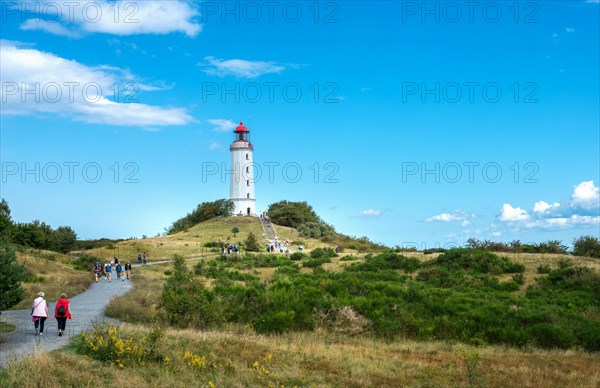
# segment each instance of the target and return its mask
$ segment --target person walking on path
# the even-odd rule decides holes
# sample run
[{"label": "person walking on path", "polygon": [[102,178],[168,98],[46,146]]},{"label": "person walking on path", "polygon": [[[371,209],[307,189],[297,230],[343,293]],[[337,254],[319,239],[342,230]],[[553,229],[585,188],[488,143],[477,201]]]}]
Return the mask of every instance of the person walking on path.
[{"label": "person walking on path", "polygon": [[39,292],[33,302],[32,307],[32,321],[34,322],[35,332],[36,335],[43,335],[45,321],[49,315],[48,310],[48,306],[47,302],[44,298],[45,294],[44,292]]},{"label": "person walking on path", "polygon": [[54,315],[58,323],[58,335],[63,336],[66,326],[66,322],[67,318],[72,320],[72,316],[70,310],[70,302],[67,298],[67,295],[64,293],[62,293],[60,299],[57,301]]},{"label": "person walking on path", "polygon": [[121,279],[123,281],[125,280],[124,277],[123,273],[122,275],[123,270],[121,265],[119,262],[117,265],[116,263],[116,268],[117,280]]},{"label": "person walking on path", "polygon": [[111,264],[107,262],[105,265],[105,269],[106,277],[109,282],[111,282],[112,268]]},{"label": "person walking on path", "polygon": [[94,266],[93,270],[95,275],[95,279],[96,283],[97,283],[103,271],[103,266],[97,261]]},{"label": "person walking on path", "polygon": [[127,262],[125,265],[125,274],[127,279],[129,280],[131,275],[131,267],[132,269],[130,262]]}]

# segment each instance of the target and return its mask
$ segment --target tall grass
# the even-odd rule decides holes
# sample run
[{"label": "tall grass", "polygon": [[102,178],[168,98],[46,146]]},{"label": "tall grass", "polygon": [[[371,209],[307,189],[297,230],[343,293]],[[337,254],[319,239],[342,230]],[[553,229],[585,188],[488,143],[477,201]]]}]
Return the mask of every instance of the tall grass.
[{"label": "tall grass", "polygon": [[[160,361],[126,364],[122,367],[109,361],[98,361],[78,353],[75,346],[57,352],[36,354],[19,363],[13,363],[0,373],[0,380],[3,387],[39,386],[41,381],[46,386],[143,386],[166,387],[210,386],[227,387],[265,386],[332,387],[398,387],[415,386],[460,387],[475,385],[499,387],[597,387],[600,383],[600,355],[574,351],[513,350],[502,347],[478,347],[475,356],[466,353],[461,346],[437,342],[417,342],[411,341],[387,342],[366,337],[355,338],[316,332],[308,333],[291,333],[275,336],[256,335],[243,330],[229,332],[181,330],[168,329],[157,350],[163,357]],[[136,326],[120,328],[124,334],[116,334],[125,339],[132,335],[149,335],[152,329]]]}]

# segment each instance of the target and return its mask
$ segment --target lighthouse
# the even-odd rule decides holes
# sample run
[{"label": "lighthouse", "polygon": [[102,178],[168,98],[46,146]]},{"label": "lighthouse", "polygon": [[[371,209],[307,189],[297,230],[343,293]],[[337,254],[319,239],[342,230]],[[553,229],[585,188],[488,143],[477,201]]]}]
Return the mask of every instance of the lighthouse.
[{"label": "lighthouse", "polygon": [[250,132],[247,127],[240,121],[240,125],[235,128],[233,141],[230,147],[231,161],[230,199],[234,204],[234,215],[255,215],[256,213],[254,182],[253,155],[253,146],[250,140]]}]

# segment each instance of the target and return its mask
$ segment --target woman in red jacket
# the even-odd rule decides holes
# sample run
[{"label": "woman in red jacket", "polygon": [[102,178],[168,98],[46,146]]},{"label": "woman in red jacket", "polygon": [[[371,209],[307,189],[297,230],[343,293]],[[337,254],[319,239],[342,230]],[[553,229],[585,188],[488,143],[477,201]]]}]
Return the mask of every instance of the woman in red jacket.
[{"label": "woman in red jacket", "polygon": [[58,323],[59,336],[63,335],[65,330],[67,318],[72,319],[69,306],[70,302],[67,298],[67,294],[63,293],[58,301],[57,301],[55,309],[55,313],[54,315]]}]

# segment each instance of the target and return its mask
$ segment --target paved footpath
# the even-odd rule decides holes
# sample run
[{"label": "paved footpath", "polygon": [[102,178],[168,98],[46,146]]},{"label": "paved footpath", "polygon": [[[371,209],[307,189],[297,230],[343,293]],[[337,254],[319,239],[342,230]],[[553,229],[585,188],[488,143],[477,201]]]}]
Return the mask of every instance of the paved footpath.
[{"label": "paved footpath", "polygon": [[[110,301],[112,297],[123,295],[132,289],[133,285],[131,280],[117,281],[114,274],[112,282],[100,280],[82,293],[70,298],[70,306],[73,319],[67,321],[65,334],[61,337],[58,336],[57,322],[54,316],[55,303],[49,303],[49,311],[50,317],[45,321],[44,334],[36,337],[30,309],[3,311],[1,315],[2,319],[18,327],[14,332],[0,335],[0,366],[5,367],[10,360],[20,359],[27,355],[42,351],[50,351],[58,349],[68,344],[70,338],[89,330],[96,324],[104,322],[118,322],[117,320],[109,318],[104,315],[105,308]],[[149,262],[148,265],[164,264],[171,261]],[[134,271],[132,278],[136,278]]]}]

